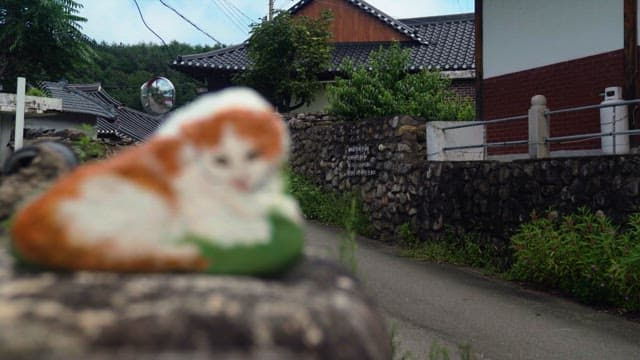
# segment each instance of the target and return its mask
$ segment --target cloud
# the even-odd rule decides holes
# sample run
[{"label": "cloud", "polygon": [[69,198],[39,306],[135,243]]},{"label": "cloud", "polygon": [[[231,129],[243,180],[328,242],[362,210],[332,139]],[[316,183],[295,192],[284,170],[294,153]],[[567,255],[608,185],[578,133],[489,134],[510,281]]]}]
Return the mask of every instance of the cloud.
[{"label": "cloud", "polygon": [[[163,0],[216,39],[225,44],[237,44],[247,39],[250,21],[245,16],[257,21],[267,13],[267,0]],[[76,0],[84,6],[79,14],[89,20],[83,24],[83,32],[98,41],[131,44],[146,42],[160,43],[160,40],[145,27],[141,20],[133,0]],[[175,40],[192,44],[215,45],[214,41],[204,35],[169,9],[156,0],[137,0],[147,24],[167,42]],[[366,0],[372,5],[394,17],[403,18],[439,15],[473,11],[473,0]],[[276,0],[276,7],[288,8],[296,2],[289,0]],[[232,10],[232,6],[236,7],[240,12]]]}]

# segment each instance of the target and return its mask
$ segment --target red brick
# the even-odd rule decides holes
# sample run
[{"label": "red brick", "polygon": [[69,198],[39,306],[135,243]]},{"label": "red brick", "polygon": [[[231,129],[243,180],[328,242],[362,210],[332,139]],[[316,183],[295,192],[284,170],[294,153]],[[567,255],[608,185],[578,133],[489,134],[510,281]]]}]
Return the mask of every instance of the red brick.
[{"label": "red brick", "polygon": [[[623,86],[623,51],[619,50],[611,52],[505,75],[483,80],[483,100],[484,116],[486,120],[528,113],[531,97],[537,94],[546,95],[550,110],[600,103],[601,99],[599,93],[609,86]],[[551,135],[555,136],[599,132],[599,111],[590,110],[581,112],[555,115],[550,119]],[[487,134],[488,141],[507,141],[527,138],[527,123],[523,122],[498,124],[488,127]],[[600,147],[600,140],[588,140],[588,141],[560,144],[553,144],[552,149],[592,149]],[[526,147],[517,147],[490,149],[489,154],[507,154],[515,151],[526,152]]]}]

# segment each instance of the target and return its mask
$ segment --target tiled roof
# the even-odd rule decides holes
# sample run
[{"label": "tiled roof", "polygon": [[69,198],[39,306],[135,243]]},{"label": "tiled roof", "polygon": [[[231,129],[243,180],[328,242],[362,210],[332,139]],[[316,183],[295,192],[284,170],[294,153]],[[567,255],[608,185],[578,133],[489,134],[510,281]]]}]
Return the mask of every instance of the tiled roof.
[{"label": "tiled roof", "polygon": [[[53,97],[62,98],[63,111],[77,113],[96,115],[96,128],[99,133],[109,133],[139,141],[143,140],[151,135],[159,125],[162,117],[156,117],[127,107],[112,97],[98,84],[68,84],[61,82],[43,82],[43,86]],[[85,109],[91,109],[90,113]]]},{"label": "tiled roof", "polygon": [[65,82],[42,82],[45,91],[52,97],[62,99],[62,111],[65,112],[95,115],[111,119],[116,116],[115,110],[112,108],[103,106],[90,99],[83,93],[75,90],[66,86]]},{"label": "tiled roof", "polygon": [[244,43],[239,45],[224,48],[204,53],[178,56],[176,60],[172,62],[172,66],[177,68],[184,67],[207,68],[225,70],[232,72],[245,69],[250,66],[250,62],[247,56],[246,45],[248,44]]},{"label": "tiled roof", "polygon": [[419,48],[416,62],[421,62],[421,59],[426,59],[426,66],[437,67],[444,71],[451,70],[470,70],[475,69],[475,34],[474,13],[461,14],[444,16],[404,19],[400,20],[406,24],[414,28],[422,39],[426,40],[427,46]]},{"label": "tiled roof", "polygon": [[[409,69],[416,71],[420,69],[438,69],[444,71],[475,70],[475,39],[474,18],[473,14],[461,14],[457,15],[406,19],[401,20],[403,24],[412,28],[424,41],[402,42],[401,46],[411,50],[411,58]],[[188,72],[192,70],[209,71],[226,74],[238,72],[249,68],[251,64],[247,56],[247,43],[199,54],[181,55],[170,66],[181,71]],[[387,46],[391,43],[371,42],[361,42],[357,43],[336,43],[333,55],[332,67],[327,69],[329,74],[335,74],[341,63],[345,58],[352,58],[356,64],[365,64],[371,51],[376,50],[383,46]]]},{"label": "tiled roof", "polygon": [[[395,30],[400,32],[414,40],[423,43],[424,41],[414,28],[403,23],[402,20],[398,20],[394,18],[362,0],[344,0],[355,6],[381,21]],[[289,10],[290,14],[295,14],[308,4],[314,0],[302,0],[292,6]]]}]

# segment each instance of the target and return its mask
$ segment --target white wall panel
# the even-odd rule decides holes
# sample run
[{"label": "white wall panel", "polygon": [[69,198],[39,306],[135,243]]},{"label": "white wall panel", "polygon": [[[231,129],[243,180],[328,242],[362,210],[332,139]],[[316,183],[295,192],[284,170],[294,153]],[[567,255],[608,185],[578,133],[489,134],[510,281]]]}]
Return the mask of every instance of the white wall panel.
[{"label": "white wall panel", "polygon": [[488,78],[611,51],[623,49],[623,0],[484,0],[483,5],[483,52],[484,78]]}]

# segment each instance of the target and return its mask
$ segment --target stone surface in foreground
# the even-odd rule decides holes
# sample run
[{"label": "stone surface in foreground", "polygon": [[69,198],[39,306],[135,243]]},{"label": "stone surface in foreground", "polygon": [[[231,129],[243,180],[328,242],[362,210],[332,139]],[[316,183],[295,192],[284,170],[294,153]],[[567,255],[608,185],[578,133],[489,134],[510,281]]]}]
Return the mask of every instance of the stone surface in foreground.
[{"label": "stone surface in foreground", "polygon": [[387,359],[391,357],[390,343],[384,322],[358,282],[340,268],[325,260],[307,258],[280,279],[265,279],[244,277],[223,277],[194,274],[158,274],[130,275],[81,272],[75,273],[32,272],[14,268],[6,251],[0,246],[0,359],[234,359]]}]

